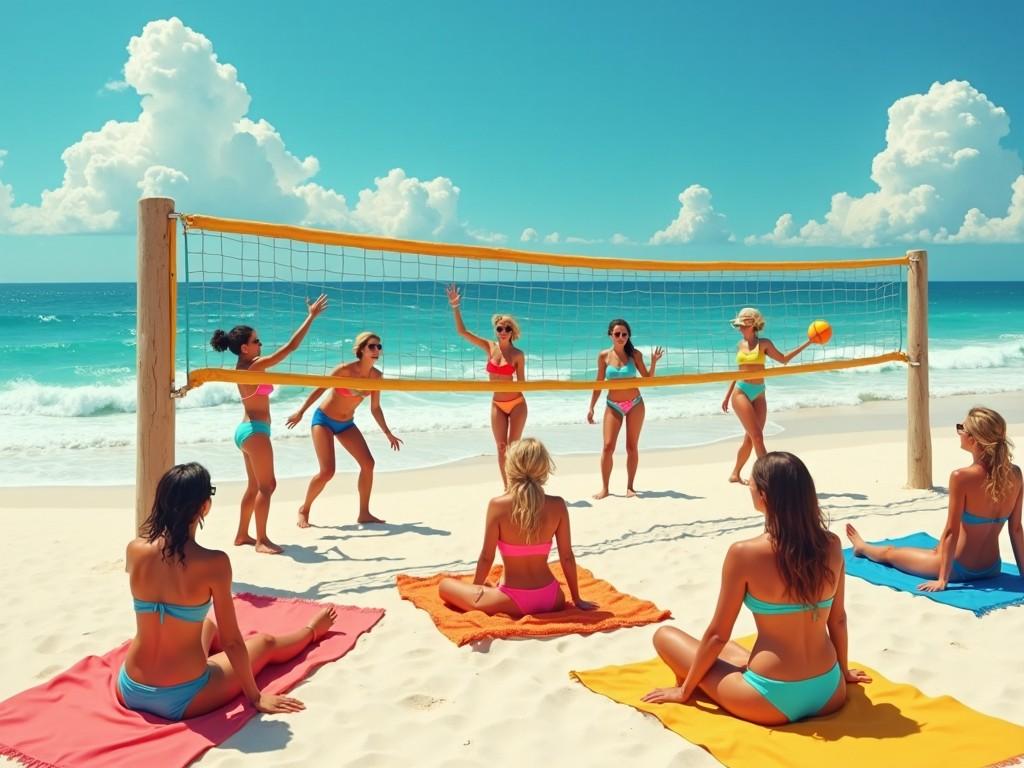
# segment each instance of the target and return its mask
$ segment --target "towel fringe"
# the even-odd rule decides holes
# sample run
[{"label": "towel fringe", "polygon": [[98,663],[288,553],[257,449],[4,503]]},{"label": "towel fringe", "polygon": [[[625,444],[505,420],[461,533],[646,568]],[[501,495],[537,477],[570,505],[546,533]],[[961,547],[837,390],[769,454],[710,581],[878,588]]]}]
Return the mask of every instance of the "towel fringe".
[{"label": "towel fringe", "polygon": [[14,760],[27,768],[60,768],[60,766],[41,760],[35,758],[12,747],[0,744],[0,757],[9,758]]}]

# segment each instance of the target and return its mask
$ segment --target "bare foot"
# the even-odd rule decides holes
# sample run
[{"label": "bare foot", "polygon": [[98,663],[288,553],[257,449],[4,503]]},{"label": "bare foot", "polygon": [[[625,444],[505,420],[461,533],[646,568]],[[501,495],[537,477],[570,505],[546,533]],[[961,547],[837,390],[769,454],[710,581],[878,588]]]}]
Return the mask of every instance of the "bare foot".
[{"label": "bare foot", "polygon": [[368,512],[362,513],[357,517],[357,523],[364,524],[381,524],[387,522],[384,520],[376,517]]},{"label": "bare foot", "polygon": [[255,551],[264,554],[279,554],[283,552],[283,549],[279,546],[275,544],[268,539],[264,539],[261,541],[256,542]]},{"label": "bare foot", "polygon": [[247,534],[243,535],[236,535],[234,543],[237,546],[250,545],[254,545],[257,543],[255,539]]},{"label": "bare foot", "polygon": [[853,547],[855,555],[860,556],[864,556],[863,551],[865,547],[865,542],[859,533],[852,524],[847,524],[845,528],[845,532]]},{"label": "bare foot", "polygon": [[602,490],[592,495],[594,499],[603,499],[609,495],[609,491],[606,489],[602,489]]},{"label": "bare foot", "polygon": [[729,483],[735,483],[743,485],[749,485],[749,481],[740,477],[738,474],[734,474],[729,477]]},{"label": "bare foot", "polygon": [[312,642],[316,642],[324,637],[336,619],[336,612],[334,607],[330,606],[321,610],[307,626],[312,630],[313,634]]},{"label": "bare foot", "polygon": [[637,492],[631,487],[627,487],[626,494],[625,494],[627,498],[630,498],[637,497]]},{"label": "bare foot", "polygon": [[300,507],[298,511],[298,515],[297,526],[301,528],[310,528],[309,517],[309,510],[302,507]]}]

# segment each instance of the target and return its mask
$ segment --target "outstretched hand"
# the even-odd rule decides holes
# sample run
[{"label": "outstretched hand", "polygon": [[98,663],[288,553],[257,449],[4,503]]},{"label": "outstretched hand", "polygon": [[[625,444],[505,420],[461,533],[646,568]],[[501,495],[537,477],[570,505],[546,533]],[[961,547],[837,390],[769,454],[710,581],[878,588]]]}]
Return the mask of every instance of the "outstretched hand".
[{"label": "outstretched hand", "polygon": [[446,292],[449,303],[452,308],[456,309],[460,307],[461,298],[458,287],[454,284],[449,284],[446,289]]},{"label": "outstretched hand", "polygon": [[671,687],[669,688],[661,688],[655,689],[644,695],[642,701],[649,703],[685,703],[683,692],[681,687]]},{"label": "outstretched hand", "polygon": [[851,684],[856,683],[865,684],[870,683],[874,680],[867,673],[862,670],[856,669],[848,669],[844,676],[846,682]]},{"label": "outstretched hand", "polygon": [[267,714],[290,713],[298,712],[304,710],[305,706],[300,700],[290,697],[281,695],[261,694],[259,700],[254,706],[259,712]]},{"label": "outstretched hand", "polygon": [[660,346],[655,346],[651,354],[652,364],[658,361],[664,356],[664,349]]},{"label": "outstretched hand", "polygon": [[947,583],[939,580],[932,580],[919,584],[917,588],[919,591],[928,592],[932,592],[945,591]]},{"label": "outstretched hand", "polygon": [[307,297],[306,301],[307,309],[310,318],[315,318],[327,308],[328,302],[327,296],[325,294],[321,294],[318,298],[311,302]]},{"label": "outstretched hand", "polygon": [[299,423],[301,422],[303,415],[301,412],[295,412],[287,417],[286,422],[286,428],[291,429]]}]

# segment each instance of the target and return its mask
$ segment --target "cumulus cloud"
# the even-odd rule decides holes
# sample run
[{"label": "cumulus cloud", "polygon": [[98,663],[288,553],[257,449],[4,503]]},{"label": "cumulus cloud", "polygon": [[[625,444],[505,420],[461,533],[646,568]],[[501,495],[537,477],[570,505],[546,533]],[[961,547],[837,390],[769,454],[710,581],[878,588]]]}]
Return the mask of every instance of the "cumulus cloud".
[{"label": "cumulus cloud", "polygon": [[[771,233],[746,238],[747,243],[874,246],[896,242],[1021,241],[1022,237],[1022,192],[1021,161],[1016,152],[1000,146],[1000,140],[1010,132],[1007,112],[966,81],[933,82],[927,93],[905,96],[890,106],[885,148],[873,158],[871,176],[878,189],[859,197],[841,191],[832,196],[830,208],[822,221],[811,220],[799,227],[789,212],[779,217]],[[989,218],[1006,212],[1006,217]]]},{"label": "cumulus cloud", "polygon": [[[140,114],[134,121],[109,121],[97,130],[87,132],[61,155],[66,168],[60,187],[43,191],[38,205],[15,204],[14,190],[0,181],[0,232],[49,234],[130,230],[134,225],[136,200],[143,195],[173,195],[180,210],[369,231],[395,236],[474,237],[458,219],[459,188],[447,177],[421,180],[396,167],[374,181],[374,187],[361,190],[352,208],[344,195],[312,180],[321,168],[315,156],[299,157],[288,149],[280,132],[266,119],[249,115],[251,98],[234,67],[219,61],[210,40],[175,18],[150,22],[130,41],[122,80],[106,83],[106,90],[132,90],[140,97]],[[503,236],[496,233],[479,233],[493,243]]]},{"label": "cumulus cloud", "polygon": [[543,239],[545,243],[559,243],[561,238],[560,234],[556,231],[545,235]]},{"label": "cumulus cloud", "polygon": [[722,242],[734,239],[726,225],[726,216],[715,211],[711,201],[712,197],[710,190],[698,184],[692,184],[679,194],[678,199],[681,205],[678,215],[665,229],[657,231],[651,236],[649,243],[653,245],[700,242]]},{"label": "cumulus cloud", "polygon": [[[535,228],[527,227],[522,232],[520,236],[520,242],[534,242],[538,240],[539,234]],[[2,156],[0,156],[0,160],[2,160]]]}]

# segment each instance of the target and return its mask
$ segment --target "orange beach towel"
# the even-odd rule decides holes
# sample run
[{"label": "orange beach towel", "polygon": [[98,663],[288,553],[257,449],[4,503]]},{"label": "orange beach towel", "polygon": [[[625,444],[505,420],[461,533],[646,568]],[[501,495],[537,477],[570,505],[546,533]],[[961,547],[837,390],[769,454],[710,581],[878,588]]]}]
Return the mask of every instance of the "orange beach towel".
[{"label": "orange beach towel", "polygon": [[[480,611],[462,612],[447,605],[438,595],[438,586],[441,579],[449,575],[471,578],[465,574],[437,574],[426,578],[400,574],[395,578],[400,595],[428,613],[440,631],[459,646],[482,639],[516,637],[546,637],[570,634],[587,634],[619,628],[645,625],[662,621],[670,617],[670,612],[659,608],[651,602],[619,592],[608,582],[596,578],[586,569],[578,566],[577,573],[580,591],[584,598],[598,606],[594,611],[582,611],[569,604],[562,611],[514,618],[503,614],[490,616]],[[551,570],[568,596],[564,575],[559,564],[551,563]],[[499,583],[503,567],[494,566],[488,578],[488,583]]]}]

